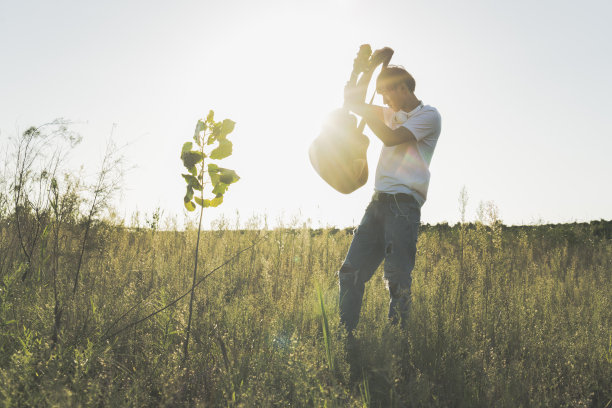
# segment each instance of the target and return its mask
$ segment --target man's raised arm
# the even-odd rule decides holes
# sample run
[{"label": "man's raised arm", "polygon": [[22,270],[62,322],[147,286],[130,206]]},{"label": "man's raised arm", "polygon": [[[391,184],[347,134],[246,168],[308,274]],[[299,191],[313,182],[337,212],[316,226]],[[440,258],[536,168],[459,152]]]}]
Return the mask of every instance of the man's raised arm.
[{"label": "man's raised arm", "polygon": [[366,104],[362,102],[353,102],[349,100],[345,100],[345,107],[349,109],[356,114],[361,116],[365,119],[366,123],[378,138],[382,141],[385,146],[393,146],[404,143],[416,143],[417,141],[412,132],[405,127],[401,126],[394,130],[388,127],[383,120],[383,108],[379,106]]}]

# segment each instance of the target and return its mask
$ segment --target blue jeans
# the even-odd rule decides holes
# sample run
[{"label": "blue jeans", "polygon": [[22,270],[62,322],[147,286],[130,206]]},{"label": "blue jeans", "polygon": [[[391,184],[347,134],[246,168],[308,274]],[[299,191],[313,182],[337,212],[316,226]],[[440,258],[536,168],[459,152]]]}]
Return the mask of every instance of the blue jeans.
[{"label": "blue jeans", "polygon": [[420,222],[420,204],[411,196],[403,194],[395,195],[375,193],[365,212],[360,224],[356,230],[347,255],[339,272],[339,298],[340,320],[350,334],[357,326],[366,282],[371,278],[384,259],[384,275],[390,295],[390,301],[388,317],[393,324],[401,321],[403,326],[409,312],[410,302],[411,273],[415,264],[417,235]]}]

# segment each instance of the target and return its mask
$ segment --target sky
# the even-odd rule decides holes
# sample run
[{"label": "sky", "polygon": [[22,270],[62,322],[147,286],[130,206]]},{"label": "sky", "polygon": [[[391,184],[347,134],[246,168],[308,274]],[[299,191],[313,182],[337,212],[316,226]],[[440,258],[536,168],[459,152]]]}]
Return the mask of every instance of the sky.
[{"label": "sky", "polygon": [[305,222],[314,227],[357,225],[373,192],[374,172],[382,143],[368,130],[370,179],[366,185],[348,196],[338,193],[319,178],[308,161],[308,147],[319,132],[327,114],[342,105],[342,91],[359,46],[368,42],[374,50],[388,45],[396,51],[391,62],[404,66],[416,79],[416,96],[442,113],[442,130],[431,165],[431,183],[421,219],[424,223],[456,222],[460,219],[459,193],[464,186],[468,193],[467,220],[475,220],[479,203],[493,201],[504,224],[552,223],[612,219],[612,159],[612,103],[612,24],[612,1],[595,1],[406,1],[318,0],[308,1],[84,1],[0,0],[0,151],[9,149],[9,140],[27,129],[61,117],[69,120],[84,139],[71,155],[70,166],[83,165],[85,178],[95,176],[109,137],[121,146],[128,167],[114,209],[128,222],[138,212],[142,218],[159,208],[166,217],[184,221],[181,145],[192,138],[195,123],[213,108],[217,120],[228,118],[237,122],[233,133],[234,153],[222,165],[236,170],[242,179],[230,187],[222,206],[205,212],[206,226],[213,220],[268,220],[269,225]]}]

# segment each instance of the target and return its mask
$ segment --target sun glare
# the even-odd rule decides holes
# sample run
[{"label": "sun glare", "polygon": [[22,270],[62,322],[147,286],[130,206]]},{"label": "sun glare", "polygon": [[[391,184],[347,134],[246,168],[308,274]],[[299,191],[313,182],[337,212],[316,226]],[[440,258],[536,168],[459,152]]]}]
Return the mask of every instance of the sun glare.
[{"label": "sun glare", "polygon": [[[351,31],[340,22],[330,20],[313,24],[306,17],[302,19],[289,18],[245,22],[244,32],[248,32],[249,36],[241,36],[237,33],[230,34],[226,47],[232,50],[228,60],[210,76],[219,80],[207,82],[209,99],[218,106],[220,100],[228,117],[236,120],[236,151],[231,164],[246,182],[236,185],[233,203],[245,202],[260,197],[248,207],[251,211],[269,213],[289,208],[299,209],[307,217],[316,218],[321,206],[325,202],[325,217],[337,212],[336,223],[349,224],[354,216],[345,214],[341,207],[348,200],[359,202],[366,201],[372,187],[366,186],[349,195],[341,195],[327,184],[315,171],[309,159],[309,147],[321,132],[330,113],[342,107],[344,87],[350,77],[354,60],[360,47],[359,39],[351,38],[347,33]],[[371,141],[366,155],[371,175],[367,183],[372,183],[374,167],[382,144],[365,129]],[[261,178],[274,174],[274,187],[283,186],[284,194],[262,197]],[[375,87],[372,79],[367,95],[367,103],[372,99]],[[371,44],[374,50],[388,44]],[[377,96],[373,102],[380,105],[383,100]],[[299,195],[299,204],[294,202]],[[378,75],[379,67],[373,77]]]}]

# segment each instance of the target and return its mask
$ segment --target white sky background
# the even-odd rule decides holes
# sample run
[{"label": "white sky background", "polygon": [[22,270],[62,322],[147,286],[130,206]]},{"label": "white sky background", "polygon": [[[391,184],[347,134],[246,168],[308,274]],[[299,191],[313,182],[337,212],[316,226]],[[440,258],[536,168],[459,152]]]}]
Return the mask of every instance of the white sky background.
[{"label": "white sky background", "polygon": [[237,210],[243,223],[251,216],[267,214],[271,226],[280,218],[310,220],[313,227],[357,225],[373,190],[373,176],[381,144],[375,137],[369,147],[370,180],[366,186],[345,197],[324,183],[311,167],[306,153],[328,112],[341,106],[343,85],[348,79],[359,44],[370,43],[374,49],[389,46],[396,50],[392,62],[406,67],[417,80],[416,96],[442,112],[442,131],[432,162],[429,195],[421,213],[423,223],[456,222],[459,217],[458,194],[464,184],[469,192],[468,219],[474,219],[479,201],[495,201],[504,223],[565,222],[612,219],[612,159],[612,120],[610,115],[612,88],[612,3],[608,1],[418,1],[293,1],[56,1],[0,1],[0,151],[8,147],[8,139],[27,128],[61,117],[74,121],[84,140],[74,155],[73,164],[85,164],[86,174],[94,175],[114,123],[114,141],[128,145],[124,151],[128,164],[135,167],[126,174],[123,193],[115,205],[128,222],[136,210],[149,215],[157,206],[183,220],[184,170],[179,157],[182,144],[190,140],[197,120],[214,108],[217,121],[229,117],[238,123],[232,135],[235,153],[222,164],[237,171],[242,180],[230,187],[222,206],[205,213],[208,221],[224,214],[232,220]]}]

